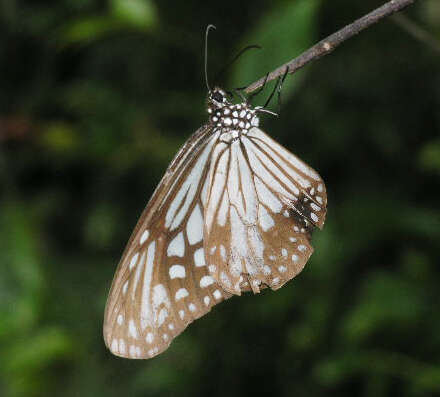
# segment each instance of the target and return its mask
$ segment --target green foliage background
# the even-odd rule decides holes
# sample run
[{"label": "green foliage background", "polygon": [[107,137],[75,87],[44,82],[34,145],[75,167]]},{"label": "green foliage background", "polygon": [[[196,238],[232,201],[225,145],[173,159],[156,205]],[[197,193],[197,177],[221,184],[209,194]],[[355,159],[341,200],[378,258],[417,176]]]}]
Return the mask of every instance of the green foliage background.
[{"label": "green foliage background", "polygon": [[[162,356],[144,362],[114,358],[104,347],[101,328],[105,300],[118,259],[140,213],[176,150],[206,119],[202,68],[204,28],[211,22],[219,28],[211,34],[209,63],[212,76],[244,45],[258,43],[264,48],[247,53],[227,72],[221,84],[227,88],[246,85],[344,25],[380,5],[380,1],[321,0],[223,1],[81,0],[35,1],[1,0],[0,7],[0,393],[1,397],[73,396],[236,396],[260,394],[303,396],[423,396],[440,394],[439,248],[440,244],[440,54],[411,36],[389,19],[353,38],[335,52],[288,79],[279,118],[263,117],[263,129],[318,170],[327,183],[329,208],[326,227],[314,236],[315,253],[302,274],[278,291],[233,298],[190,326]],[[440,41],[440,1],[423,0],[404,13]],[[268,90],[255,102],[264,103]]]}]

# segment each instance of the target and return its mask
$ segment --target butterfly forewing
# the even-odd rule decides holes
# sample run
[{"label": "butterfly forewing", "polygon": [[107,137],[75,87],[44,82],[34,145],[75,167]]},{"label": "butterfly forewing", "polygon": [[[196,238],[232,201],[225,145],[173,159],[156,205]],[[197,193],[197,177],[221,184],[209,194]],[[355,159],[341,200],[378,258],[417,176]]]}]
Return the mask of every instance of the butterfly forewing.
[{"label": "butterfly forewing", "polygon": [[107,305],[104,322],[104,338],[109,349],[116,355],[133,358],[148,358],[158,354],[167,348],[172,339],[184,330],[189,323],[209,311],[212,306],[231,296],[217,285],[207,271],[203,242],[204,209],[202,200],[204,183],[207,179],[212,151],[217,139],[217,135],[205,128],[193,136],[175,158],[141,217],[125,251],[114,278]]},{"label": "butterfly forewing", "polygon": [[316,172],[281,146],[272,140],[258,128],[253,128],[247,134],[228,144],[218,144],[213,153],[210,176],[211,180],[206,209],[205,246],[210,274],[227,291],[236,294],[252,289],[255,293],[267,286],[277,289],[301,271],[313,251],[310,241],[313,226],[322,227],[325,217],[326,194],[323,182]]}]

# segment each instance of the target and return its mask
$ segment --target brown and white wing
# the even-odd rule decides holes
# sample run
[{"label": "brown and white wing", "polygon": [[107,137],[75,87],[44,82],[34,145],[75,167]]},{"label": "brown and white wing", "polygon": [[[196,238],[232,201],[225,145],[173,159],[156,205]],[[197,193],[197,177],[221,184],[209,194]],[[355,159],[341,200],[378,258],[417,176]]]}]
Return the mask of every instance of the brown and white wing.
[{"label": "brown and white wing", "polygon": [[211,161],[210,182],[205,213],[205,249],[209,273],[225,291],[235,294],[250,290],[255,293],[267,286],[277,289],[300,272],[312,253],[311,234],[314,227],[322,228],[325,219],[327,198],[324,183],[319,175],[311,168],[257,128],[252,128],[249,133],[230,143],[217,143]]},{"label": "brown and white wing", "polygon": [[204,206],[202,195],[207,189],[207,180],[212,152],[219,136],[205,126],[194,134],[175,157],[149,203],[141,216],[122,257],[116,272],[106,306],[103,332],[106,345],[114,355],[130,358],[150,358],[165,350],[173,339],[185,329],[189,323],[205,314],[216,304],[230,296],[227,292],[217,285],[208,272],[205,260],[203,236],[204,230]]}]

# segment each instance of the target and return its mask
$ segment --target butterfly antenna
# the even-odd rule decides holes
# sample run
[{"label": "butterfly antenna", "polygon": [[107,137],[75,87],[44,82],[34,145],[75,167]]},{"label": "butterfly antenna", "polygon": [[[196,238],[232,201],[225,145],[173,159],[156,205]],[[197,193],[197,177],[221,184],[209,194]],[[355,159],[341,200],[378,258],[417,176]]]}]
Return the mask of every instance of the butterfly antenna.
[{"label": "butterfly antenna", "polygon": [[205,80],[208,92],[212,91],[211,90],[209,85],[208,76],[208,37],[210,29],[216,29],[215,25],[209,24],[206,29],[205,36],[205,48],[204,61],[205,76]]},{"label": "butterfly antenna", "polygon": [[[244,53],[251,49],[261,49],[262,47],[258,45],[254,44],[255,45],[251,45],[247,46],[241,50],[223,67],[217,74],[213,82],[217,82],[219,79],[233,63],[239,59]],[[244,88],[237,88],[237,90],[243,89],[247,87],[242,87]]]}]

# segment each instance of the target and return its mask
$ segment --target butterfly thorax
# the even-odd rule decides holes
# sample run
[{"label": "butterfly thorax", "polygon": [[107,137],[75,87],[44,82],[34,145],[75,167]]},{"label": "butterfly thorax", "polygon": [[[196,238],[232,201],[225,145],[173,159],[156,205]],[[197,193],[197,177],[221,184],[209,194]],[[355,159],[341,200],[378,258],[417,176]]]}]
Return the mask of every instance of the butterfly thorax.
[{"label": "butterfly thorax", "polygon": [[210,115],[210,123],[213,125],[214,131],[221,130],[220,140],[228,143],[240,137],[241,134],[247,134],[250,128],[259,126],[259,119],[255,111],[249,104],[245,102],[234,104],[228,101],[225,92],[219,88],[215,88],[208,96],[208,106],[207,110]]}]

